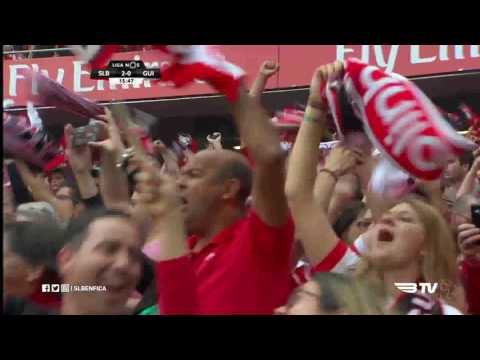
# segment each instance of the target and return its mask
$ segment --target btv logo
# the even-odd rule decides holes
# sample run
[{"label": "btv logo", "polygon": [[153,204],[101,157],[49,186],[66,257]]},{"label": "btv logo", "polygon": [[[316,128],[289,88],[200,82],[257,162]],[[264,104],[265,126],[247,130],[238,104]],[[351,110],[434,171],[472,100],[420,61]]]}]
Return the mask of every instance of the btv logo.
[{"label": "btv logo", "polygon": [[434,294],[438,287],[438,283],[418,283],[418,287],[416,283],[395,283],[396,287],[403,292],[408,293],[416,293],[419,289],[422,294],[428,293],[429,294]]}]

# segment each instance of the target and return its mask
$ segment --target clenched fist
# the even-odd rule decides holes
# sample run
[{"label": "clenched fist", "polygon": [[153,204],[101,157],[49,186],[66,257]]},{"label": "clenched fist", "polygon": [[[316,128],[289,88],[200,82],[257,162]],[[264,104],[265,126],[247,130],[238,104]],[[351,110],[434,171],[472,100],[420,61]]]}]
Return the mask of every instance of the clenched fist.
[{"label": "clenched fist", "polygon": [[260,72],[261,74],[268,78],[276,74],[279,70],[279,65],[276,63],[272,61],[266,61],[261,65]]},{"label": "clenched fist", "polygon": [[308,101],[308,105],[315,108],[325,108],[325,102],[323,96],[323,90],[329,80],[330,81],[340,79],[343,74],[344,66],[342,62],[338,61],[329,64],[318,67],[315,71],[311,81],[309,97]]}]

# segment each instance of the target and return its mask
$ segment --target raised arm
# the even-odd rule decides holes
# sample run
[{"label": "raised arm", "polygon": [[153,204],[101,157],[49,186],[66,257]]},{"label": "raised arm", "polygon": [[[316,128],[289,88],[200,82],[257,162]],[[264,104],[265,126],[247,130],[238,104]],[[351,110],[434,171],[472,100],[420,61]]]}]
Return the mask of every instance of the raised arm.
[{"label": "raised arm", "polygon": [[364,195],[367,206],[372,212],[372,217],[374,220],[378,220],[384,212],[390,208],[395,204],[395,200],[389,199],[371,190],[369,186],[370,180],[373,172],[375,168],[380,160],[380,158],[372,156],[371,154],[364,154],[363,162],[361,165],[356,167],[355,172],[358,176],[360,181],[362,192]]},{"label": "raised arm", "polygon": [[[318,148],[325,125],[326,119],[326,107],[321,98],[320,89],[329,78],[335,78],[341,75],[343,68],[342,63],[333,63],[321,67],[316,70],[312,79],[308,104],[304,121],[301,126],[290,158],[286,185],[285,190],[296,225],[297,236],[303,244],[307,256],[313,265],[321,262],[336,245],[338,240],[328,220],[327,211],[329,196],[324,195],[332,193],[337,179],[344,172],[338,165],[340,158],[352,155],[348,150],[341,148],[334,149],[327,159],[325,166],[318,174],[316,179],[316,171],[318,159]],[[345,165],[353,161],[349,158]]]},{"label": "raised arm", "polygon": [[178,163],[178,158],[176,154],[170,149],[160,140],[155,140],[153,146],[154,144],[154,151],[157,157],[161,158],[163,160],[162,171],[167,172],[170,176],[178,177],[180,171]]},{"label": "raised arm", "polygon": [[99,192],[95,180],[91,174],[92,165],[92,161],[90,148],[86,145],[75,147],[72,146],[72,140],[73,128],[69,123],[65,128],[66,154],[71,168],[77,182],[82,200],[90,199],[98,195]]},{"label": "raised arm", "polygon": [[[253,83],[249,92],[250,96],[256,101],[260,104],[261,96],[270,77],[276,74],[279,70],[279,65],[272,61],[264,61],[261,66],[258,74]],[[245,142],[240,135],[240,140],[241,144],[240,145],[242,150],[248,153],[248,147],[246,147]],[[252,159],[248,159],[252,163]]]},{"label": "raised arm", "polygon": [[34,201],[43,201],[50,202],[55,196],[50,190],[47,183],[39,176],[35,176],[28,166],[24,161],[19,159],[15,159],[15,165],[19,173],[21,178],[24,183],[30,190]]},{"label": "raised arm", "polygon": [[40,177],[34,175],[28,167],[26,163],[21,160],[16,159],[15,164],[22,179],[26,186],[30,188],[34,201],[44,201],[50,203],[54,208],[57,214],[62,221],[66,221],[71,219],[74,210],[72,205],[67,202],[58,200],[50,190],[48,184]]},{"label": "raised arm", "polygon": [[[343,146],[337,146],[327,156],[324,168],[318,172],[314,188],[314,196],[315,202],[322,206],[323,209],[327,212],[330,223],[333,223],[337,216],[339,211],[344,208],[346,199],[335,199],[335,203],[331,203],[335,197],[342,197],[343,195],[336,196],[335,191],[336,184],[339,178],[347,174],[355,167],[361,164],[362,152],[358,149],[348,149]],[[331,180],[334,180],[332,185],[332,181],[325,181],[325,177],[321,176],[325,173],[329,174]]]},{"label": "raised arm", "polygon": [[9,161],[6,166],[6,170],[10,179],[11,187],[13,195],[14,203],[16,205],[23,203],[34,201],[30,191],[29,191],[18,170],[18,168],[14,162],[15,161]]},{"label": "raised arm", "polygon": [[101,153],[101,161],[100,190],[104,203],[107,208],[119,208],[124,209],[129,208],[130,202],[130,198],[128,188],[128,178],[125,169],[117,168],[117,163],[125,149],[116,120],[107,108],[104,118],[108,125],[100,123],[105,134],[104,138],[100,141],[90,143],[88,144],[94,148],[100,149]]},{"label": "raised arm", "polygon": [[284,224],[288,216],[288,208],[284,190],[285,168],[285,154],[281,147],[279,136],[271,123],[268,115],[259,102],[252,98],[242,87],[238,99],[233,105],[234,118],[242,140],[252,157],[255,164],[255,169],[252,192],[252,206],[263,221],[270,226],[279,226]]},{"label": "raised arm", "polygon": [[250,95],[256,99],[260,99],[263,92],[270,77],[278,73],[279,69],[279,65],[272,61],[264,61],[261,66],[258,74],[250,90]]},{"label": "raised arm", "polygon": [[214,132],[213,134],[209,134],[206,138],[207,142],[209,143],[208,148],[208,149],[213,150],[219,150],[223,149],[222,142],[222,136],[220,132]]},{"label": "raised arm", "polygon": [[457,199],[464,195],[469,193],[472,194],[474,193],[478,184],[478,176],[477,174],[480,169],[480,149],[477,149],[474,153],[475,159],[471,167],[465,177],[456,195]]},{"label": "raised arm", "polygon": [[156,272],[157,288],[159,296],[159,307],[161,314],[194,314],[199,312],[196,297],[196,285],[194,273],[190,260],[187,256],[188,252],[185,239],[187,235],[181,210],[181,203],[176,190],[175,178],[161,171],[156,165],[145,158],[134,157],[130,162],[140,170],[135,177],[139,201],[152,218],[152,225],[148,237],[148,242],[156,244],[157,253],[151,254],[151,258],[156,262]]}]

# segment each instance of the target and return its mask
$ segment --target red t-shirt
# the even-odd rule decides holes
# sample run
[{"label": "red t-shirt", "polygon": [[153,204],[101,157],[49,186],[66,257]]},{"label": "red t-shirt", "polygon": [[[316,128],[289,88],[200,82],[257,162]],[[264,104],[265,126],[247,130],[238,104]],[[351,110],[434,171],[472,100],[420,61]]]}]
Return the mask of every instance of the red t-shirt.
[{"label": "red t-shirt", "polygon": [[468,307],[468,312],[471,314],[480,315],[480,261],[472,260],[469,259],[463,262],[462,277],[463,282],[465,290]]},{"label": "red t-shirt", "polygon": [[61,293],[46,293],[42,292],[41,288],[41,284],[61,284],[62,282],[60,278],[56,275],[50,274],[44,274],[41,279],[34,293],[30,295],[29,300],[38,305],[46,307],[50,309],[59,309],[61,306]]},{"label": "red t-shirt", "polygon": [[[251,208],[246,216],[222,231],[216,236],[199,252],[176,259],[157,263],[156,267],[160,309],[162,314],[192,313],[197,314],[272,314],[275,308],[285,303],[289,296],[291,275],[291,261],[294,233],[294,226],[291,216],[281,227],[272,227],[264,223]],[[194,235],[188,239],[190,249],[193,249],[198,238]]]}]

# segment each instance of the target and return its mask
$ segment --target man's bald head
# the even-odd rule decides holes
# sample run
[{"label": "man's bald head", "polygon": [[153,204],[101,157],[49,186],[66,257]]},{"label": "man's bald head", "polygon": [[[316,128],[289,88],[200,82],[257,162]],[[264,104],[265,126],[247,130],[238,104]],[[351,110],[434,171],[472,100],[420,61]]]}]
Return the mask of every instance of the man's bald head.
[{"label": "man's bald head", "polygon": [[184,203],[183,210],[188,231],[197,235],[207,233],[215,216],[220,216],[223,212],[231,213],[232,207],[243,211],[246,200],[250,193],[252,185],[252,173],[248,163],[241,154],[222,149],[202,151],[192,156],[181,170],[181,173],[177,181],[179,194]]},{"label": "man's bald head", "polygon": [[231,150],[221,149],[217,150],[204,150],[199,152],[192,157],[192,161],[203,166],[214,167],[216,172],[216,179],[223,182],[230,179],[234,179],[238,180],[240,184],[239,199],[240,202],[244,203],[250,194],[252,186],[252,172],[249,164],[246,158],[241,154]]},{"label": "man's bald head", "polygon": [[213,162],[217,164],[224,162],[236,161],[244,164],[247,166],[249,166],[248,162],[243,155],[237,152],[231,150],[225,149],[218,149],[214,150],[203,150],[198,152],[191,157],[191,160],[201,159],[201,161],[206,161]]}]

